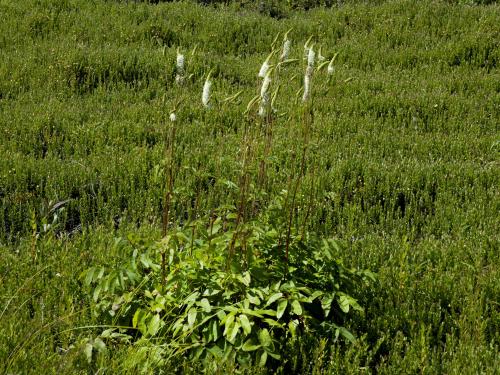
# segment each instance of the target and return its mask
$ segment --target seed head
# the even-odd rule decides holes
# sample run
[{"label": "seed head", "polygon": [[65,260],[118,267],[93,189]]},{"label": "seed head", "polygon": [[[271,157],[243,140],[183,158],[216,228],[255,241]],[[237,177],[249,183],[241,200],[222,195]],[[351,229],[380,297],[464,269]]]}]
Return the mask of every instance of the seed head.
[{"label": "seed head", "polygon": [[170,117],[169,117],[171,122],[175,122],[176,120],[176,116],[174,112],[173,111],[170,115]]}]

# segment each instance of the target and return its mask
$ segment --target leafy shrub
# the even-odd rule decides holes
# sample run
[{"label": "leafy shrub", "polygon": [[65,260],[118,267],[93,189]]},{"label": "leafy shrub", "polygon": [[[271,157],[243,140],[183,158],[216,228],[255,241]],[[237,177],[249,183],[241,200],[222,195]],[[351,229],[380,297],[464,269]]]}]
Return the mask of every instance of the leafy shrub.
[{"label": "leafy shrub", "polygon": [[[162,346],[165,356],[174,357],[187,354],[190,358],[221,363],[229,361],[245,366],[257,364],[263,366],[270,360],[276,364],[283,361],[285,348],[299,337],[312,334],[316,336],[354,341],[354,335],[341,325],[350,312],[363,310],[353,296],[361,286],[375,280],[372,272],[348,269],[333,255],[340,249],[333,239],[322,239],[310,233],[291,235],[288,263],[284,259],[285,250],[282,236],[277,228],[263,220],[251,221],[238,229],[234,222],[236,215],[230,212],[219,216],[207,226],[200,222],[173,230],[162,240],[153,242],[131,236],[123,244],[131,252],[128,262],[117,267],[94,267],[84,273],[85,283],[93,288],[93,312],[113,326],[126,327],[126,331],[137,339],[145,338]],[[165,259],[163,270],[161,258]]]}]

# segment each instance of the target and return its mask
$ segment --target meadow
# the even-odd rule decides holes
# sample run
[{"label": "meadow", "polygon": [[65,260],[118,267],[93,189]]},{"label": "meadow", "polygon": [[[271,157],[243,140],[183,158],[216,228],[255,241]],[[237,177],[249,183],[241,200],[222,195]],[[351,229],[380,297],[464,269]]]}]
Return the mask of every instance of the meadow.
[{"label": "meadow", "polygon": [[[0,369],[6,373],[251,373],[313,373],[496,374],[500,368],[500,160],[500,6],[494,2],[442,1],[345,1],[314,7],[314,1],[228,2],[206,5],[191,1],[167,2],[56,0],[25,1],[0,0],[0,317]],[[289,240],[297,259],[331,237],[331,266],[353,278],[373,274],[374,281],[345,286],[360,305],[341,306],[334,318],[345,329],[325,338],[309,332],[280,354],[269,350],[246,363],[200,352],[195,360],[190,345],[182,344],[183,355],[170,351],[166,310],[141,328],[141,314],[126,311],[124,299],[102,301],[99,280],[117,269],[117,288],[127,289],[138,271],[142,280],[129,289],[135,291],[157,278],[154,297],[165,290],[167,256],[195,248],[200,251],[177,256],[191,287],[212,280],[195,272],[203,262],[227,262],[226,258],[205,260],[203,253],[223,248],[245,269],[264,253],[252,254],[251,243],[283,251],[274,267],[287,276]],[[263,96],[259,69],[275,47],[270,61],[277,62],[284,38],[290,38],[289,62],[274,67],[270,93]],[[316,53],[309,99],[303,101],[304,74],[308,61],[306,42]],[[307,331],[298,304],[283,314],[278,303],[278,315]],[[230,342],[264,324],[256,314],[250,329],[241,317]],[[187,333],[206,307],[200,299],[198,315],[186,315]],[[210,104],[202,104],[202,91],[207,78],[211,81]],[[246,271],[229,267],[233,276],[247,286]],[[267,95],[271,97],[265,117],[256,113]],[[176,61],[180,53],[185,58],[181,85]],[[172,243],[161,242],[166,233],[175,237]],[[138,252],[151,257],[134,263]],[[272,341],[285,340],[270,330]],[[320,267],[316,257],[307,266]],[[132,261],[134,270],[122,267]]]}]

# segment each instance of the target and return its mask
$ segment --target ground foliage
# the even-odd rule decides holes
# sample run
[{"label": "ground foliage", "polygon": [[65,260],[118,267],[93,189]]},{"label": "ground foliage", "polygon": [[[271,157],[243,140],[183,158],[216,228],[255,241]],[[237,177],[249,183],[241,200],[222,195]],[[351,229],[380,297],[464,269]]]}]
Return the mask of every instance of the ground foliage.
[{"label": "ground foliage", "polygon": [[[338,52],[333,77],[317,75],[314,81],[314,128],[306,173],[298,196],[293,225],[302,232],[335,239],[333,258],[355,270],[370,269],[378,274],[378,283],[354,293],[365,313],[352,313],[341,325],[358,338],[355,344],[300,338],[287,359],[296,372],[357,373],[361,371],[387,373],[494,373],[499,366],[500,327],[498,126],[500,122],[499,5],[465,1],[336,2],[331,8],[316,7],[305,12],[283,2],[263,2],[260,10],[255,4],[223,3],[210,6],[181,2],[59,1],[45,0],[22,2],[0,1],[0,155],[0,366],[9,373],[85,373],[94,369],[112,373],[133,369],[151,371],[165,358],[163,348],[145,337],[137,347],[134,334],[107,326],[111,322],[96,314],[94,298],[80,275],[90,269],[119,269],[132,260],[141,238],[158,240],[165,184],[164,167],[165,124],[177,100],[184,99],[178,117],[176,193],[172,205],[173,229],[200,217],[207,229],[213,210],[235,202],[241,168],[239,157],[247,103],[258,91],[257,73],[276,35],[291,30],[293,57],[302,60],[303,46],[310,35],[328,60]],[[302,65],[284,68],[288,83],[280,88],[272,149],[264,192],[255,200],[259,213],[287,189],[289,176],[299,167],[301,110],[295,99],[302,84]],[[205,364],[180,359],[162,362],[162,370],[199,373]],[[203,79],[212,71],[214,105],[208,112],[199,104]],[[187,80],[182,88],[175,84],[175,59],[177,47],[186,55]],[[244,91],[231,105],[219,105],[223,98]],[[211,371],[234,372],[236,364],[227,363]],[[117,317],[135,318],[118,309]],[[264,371],[255,366],[247,372]]]}]

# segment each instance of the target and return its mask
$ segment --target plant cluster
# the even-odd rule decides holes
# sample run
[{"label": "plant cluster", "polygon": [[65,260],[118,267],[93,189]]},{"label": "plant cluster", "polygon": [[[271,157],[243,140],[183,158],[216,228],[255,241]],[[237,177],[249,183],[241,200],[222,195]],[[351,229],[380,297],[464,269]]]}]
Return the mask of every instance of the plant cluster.
[{"label": "plant cluster", "polygon": [[[353,342],[356,338],[341,324],[353,310],[364,311],[354,297],[360,287],[367,286],[375,280],[371,271],[348,269],[334,257],[340,245],[332,239],[326,240],[310,234],[292,236],[287,263],[284,258],[284,244],[277,229],[260,218],[245,224],[244,237],[235,244],[233,249],[238,255],[228,264],[231,240],[234,235],[236,214],[230,213],[216,218],[208,228],[204,225],[195,225],[194,230],[188,226],[172,230],[161,241],[152,241],[131,236],[126,243],[129,259],[126,263],[111,267],[98,266],[90,268],[82,275],[87,285],[92,287],[93,311],[103,323],[115,328],[127,341],[134,337],[139,347],[146,341],[157,344],[163,354],[163,361],[182,355],[209,363],[236,362],[243,366],[256,365],[265,366],[269,359],[275,363],[286,363],[286,349],[298,339],[308,335],[336,340],[339,336]],[[164,280],[159,256],[162,252],[167,254],[167,272]],[[109,330],[105,330],[103,341],[109,334]]]}]

